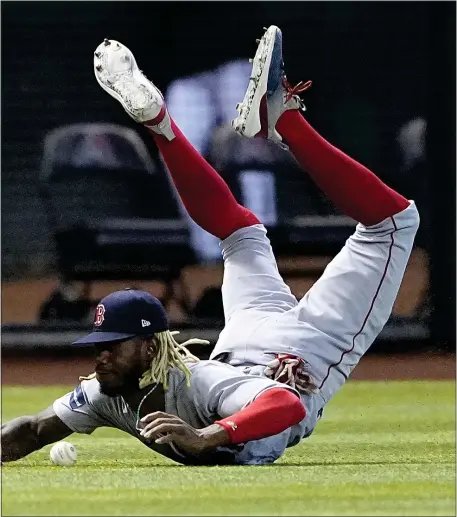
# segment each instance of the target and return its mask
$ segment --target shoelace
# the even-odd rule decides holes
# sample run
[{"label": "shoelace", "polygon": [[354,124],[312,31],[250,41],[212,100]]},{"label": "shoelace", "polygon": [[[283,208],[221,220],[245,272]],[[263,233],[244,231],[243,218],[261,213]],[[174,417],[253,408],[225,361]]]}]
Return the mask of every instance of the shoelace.
[{"label": "shoelace", "polygon": [[285,88],[287,92],[286,101],[285,100],[286,103],[295,95],[302,93],[307,90],[312,86],[312,81],[310,80],[304,83],[301,81],[296,85],[293,88],[291,85],[288,81],[286,77],[284,75],[283,80],[283,85]]}]

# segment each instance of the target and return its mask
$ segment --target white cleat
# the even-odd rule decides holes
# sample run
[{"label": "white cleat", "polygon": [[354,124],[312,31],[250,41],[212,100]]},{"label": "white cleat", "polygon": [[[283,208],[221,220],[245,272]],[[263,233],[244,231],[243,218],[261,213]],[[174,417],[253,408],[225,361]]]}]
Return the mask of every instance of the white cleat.
[{"label": "white cleat", "polygon": [[275,127],[280,116],[286,111],[292,109],[306,109],[297,95],[311,86],[311,81],[291,87],[285,75],[282,53],[282,32],[277,26],[270,26],[258,42],[258,47],[254,58],[251,75],[247,90],[243,102],[237,105],[239,116],[233,120],[232,125],[237,132],[247,137],[262,136],[280,144],[282,139]]},{"label": "white cleat", "polygon": [[95,76],[100,86],[114,98],[121,103],[124,109],[136,122],[144,124],[149,128],[171,140],[175,137],[171,127],[170,118],[167,112],[163,96],[159,90],[140,70],[132,53],[128,48],[117,41],[105,39],[97,48],[94,54],[94,70]]}]

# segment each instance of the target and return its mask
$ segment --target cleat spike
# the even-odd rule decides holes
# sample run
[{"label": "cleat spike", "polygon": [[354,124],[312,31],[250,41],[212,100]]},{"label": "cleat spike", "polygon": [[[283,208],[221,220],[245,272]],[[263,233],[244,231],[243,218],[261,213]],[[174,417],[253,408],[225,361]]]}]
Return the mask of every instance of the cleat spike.
[{"label": "cleat spike", "polygon": [[249,58],[249,63],[253,63],[253,59],[251,58]]},{"label": "cleat spike", "polygon": [[259,44],[261,40],[260,39],[256,39],[256,43]]},{"label": "cleat spike", "polygon": [[104,44],[105,46],[109,46],[111,43],[106,37],[104,40]]},{"label": "cleat spike", "polygon": [[101,52],[94,52],[95,57],[100,58],[101,56]]},{"label": "cleat spike", "polygon": [[263,27],[263,30],[266,31],[269,29],[267,27]]},{"label": "cleat spike", "polygon": [[96,68],[97,71],[101,72],[102,70],[102,66],[101,65],[97,65]]}]

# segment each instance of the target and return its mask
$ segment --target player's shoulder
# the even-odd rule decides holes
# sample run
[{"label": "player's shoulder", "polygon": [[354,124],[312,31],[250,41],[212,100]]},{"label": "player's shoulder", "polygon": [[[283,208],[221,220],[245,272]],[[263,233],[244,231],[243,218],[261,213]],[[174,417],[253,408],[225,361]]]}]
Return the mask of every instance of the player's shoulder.
[{"label": "player's shoulder", "polygon": [[75,396],[84,397],[85,401],[90,404],[94,405],[109,401],[110,397],[100,392],[100,384],[96,378],[88,379],[82,380],[80,384],[75,388],[74,392],[73,392]]},{"label": "player's shoulder", "polygon": [[[233,366],[214,360],[199,360],[201,361],[190,362],[186,362],[187,367],[189,368],[191,374],[190,379],[191,385],[195,385],[199,383],[201,379],[215,378],[221,378],[233,377],[243,375],[243,373]],[[186,378],[184,372],[177,368],[172,368],[169,372],[169,382],[176,386],[177,386],[185,382]]]},{"label": "player's shoulder", "polygon": [[191,384],[208,386],[211,385],[221,385],[239,384],[244,382],[248,382],[251,378],[258,379],[258,377],[245,374],[241,368],[230,365],[217,360],[203,360],[191,367]]},{"label": "player's shoulder", "polygon": [[[192,376],[196,375],[200,372],[206,370],[210,368],[217,368],[224,365],[218,361],[208,360],[200,360],[198,361],[186,361],[186,365],[190,371]],[[184,372],[176,367],[169,369],[169,375],[178,378],[182,377],[184,380],[185,376]]]},{"label": "player's shoulder", "polygon": [[192,373],[207,370],[214,369],[218,369],[228,371],[235,373],[240,373],[238,369],[226,363],[216,360],[201,360],[190,365],[189,364],[189,368]]}]

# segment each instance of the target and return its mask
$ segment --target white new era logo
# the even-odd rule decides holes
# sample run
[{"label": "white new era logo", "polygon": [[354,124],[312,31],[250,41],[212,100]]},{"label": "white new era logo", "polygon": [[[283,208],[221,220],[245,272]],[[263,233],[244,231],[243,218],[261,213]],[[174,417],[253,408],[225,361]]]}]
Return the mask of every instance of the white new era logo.
[{"label": "white new era logo", "polygon": [[143,319],[141,321],[142,327],[147,327],[151,325],[152,324],[148,321]]}]

